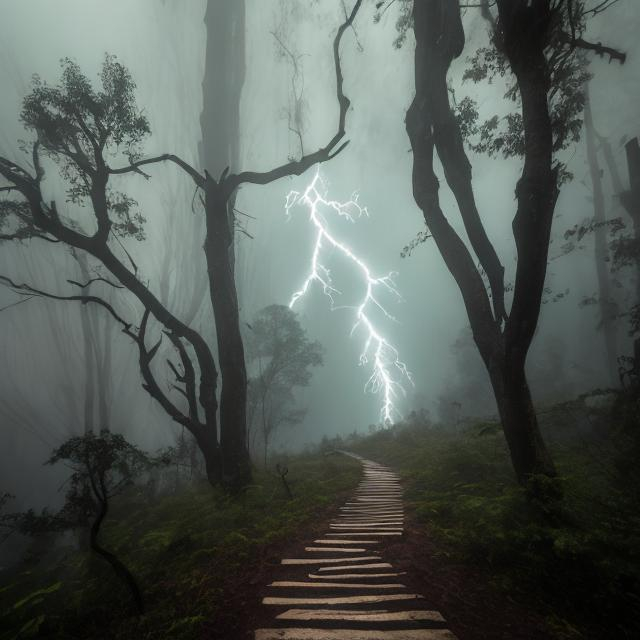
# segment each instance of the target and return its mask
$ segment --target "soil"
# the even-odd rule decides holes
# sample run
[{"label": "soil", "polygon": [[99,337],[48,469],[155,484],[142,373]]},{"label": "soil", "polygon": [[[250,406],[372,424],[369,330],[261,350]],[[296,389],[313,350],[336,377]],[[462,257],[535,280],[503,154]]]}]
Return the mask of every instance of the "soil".
[{"label": "soil", "polygon": [[[381,541],[379,548],[384,560],[392,563],[395,570],[407,572],[401,579],[411,590],[424,596],[429,608],[439,611],[446,619],[448,628],[462,640],[552,640],[558,636],[550,632],[543,615],[508,597],[491,584],[491,576],[479,567],[459,564],[447,557],[429,536],[423,525],[417,525],[410,511],[405,507],[405,534],[399,539],[389,539]],[[273,626],[274,612],[260,602],[266,591],[266,585],[275,579],[282,580],[295,578],[294,569],[280,564],[283,557],[301,557],[304,547],[316,538],[326,537],[328,523],[349,494],[336,496],[335,504],[319,513],[312,523],[300,530],[297,539],[265,547],[256,562],[248,564],[246,571],[222,586],[227,596],[223,610],[207,627],[203,639],[252,640],[254,629]]]}]

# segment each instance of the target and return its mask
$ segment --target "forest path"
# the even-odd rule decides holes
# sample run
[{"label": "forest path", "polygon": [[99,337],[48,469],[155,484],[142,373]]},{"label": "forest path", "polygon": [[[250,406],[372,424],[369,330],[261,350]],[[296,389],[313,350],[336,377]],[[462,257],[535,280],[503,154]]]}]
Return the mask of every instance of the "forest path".
[{"label": "forest path", "polygon": [[429,608],[424,598],[402,584],[405,573],[395,570],[391,561],[383,555],[388,542],[404,535],[404,512],[399,478],[389,468],[351,453],[342,452],[359,460],[363,466],[363,477],[353,497],[341,507],[339,515],[330,523],[326,534],[305,544],[304,550],[295,557],[281,559],[281,575],[267,586],[261,603],[275,615],[272,626],[255,630],[255,640],[456,640],[456,636],[449,630],[441,614]]}]

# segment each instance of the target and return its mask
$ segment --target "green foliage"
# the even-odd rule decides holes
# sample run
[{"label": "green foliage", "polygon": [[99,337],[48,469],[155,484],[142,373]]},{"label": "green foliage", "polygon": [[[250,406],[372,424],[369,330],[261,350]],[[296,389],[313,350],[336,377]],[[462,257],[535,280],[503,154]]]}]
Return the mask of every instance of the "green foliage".
[{"label": "green foliage", "polygon": [[153,461],[147,454],[118,434],[103,431],[98,435],[91,433],[70,438],[54,451],[46,464],[66,463],[72,470],[65,504],[59,516],[66,524],[66,528],[81,526],[99,511],[101,505],[131,486],[142,472],[151,468]]},{"label": "green foliage", "polygon": [[[122,236],[143,240],[145,218],[136,210],[137,202],[124,194],[107,187],[108,174],[107,157],[120,157],[132,162],[141,157],[142,143],[150,133],[149,122],[135,102],[135,83],[128,70],[112,56],[106,54],[99,77],[99,89],[94,88],[75,61],[65,58],[61,60],[62,73],[59,85],[51,86],[34,74],[31,92],[24,98],[21,119],[26,129],[34,132],[37,139],[33,154],[35,164],[41,151],[51,157],[57,164],[68,185],[67,201],[82,205],[90,199],[97,215],[106,204],[106,212],[113,216],[113,231]],[[0,208],[0,227],[9,213],[20,219],[19,203],[7,203]],[[106,203],[102,201],[106,192]]]},{"label": "green foliage", "polygon": [[323,348],[319,342],[309,340],[296,315],[289,307],[281,305],[270,305],[258,312],[251,324],[251,330],[247,337],[247,350],[253,360],[259,359],[263,361],[263,377],[270,380],[277,379],[284,386],[307,386],[311,378],[311,367],[320,366],[323,361]]},{"label": "green foliage", "polygon": [[32,606],[24,606],[10,619],[10,630],[0,640],[14,639],[23,625],[42,616],[39,626],[52,638],[135,639],[145,637],[170,640],[203,637],[205,627],[235,615],[234,624],[241,625],[241,606],[230,612],[229,603],[250,585],[266,562],[276,562],[271,546],[294,538],[301,527],[317,518],[321,510],[338,501],[356,486],[360,476],[360,464],[344,456],[316,456],[291,457],[287,462],[294,498],[288,499],[277,475],[256,470],[253,485],[233,497],[205,482],[151,500],[140,486],[131,486],[114,500],[110,518],[105,521],[102,536],[105,545],[117,553],[138,578],[145,595],[147,613],[141,618],[131,618],[128,600],[108,567],[98,559],[68,548],[53,551],[35,564],[22,565],[11,572],[0,573],[0,613],[55,581],[63,583],[57,591],[41,595],[42,601]]},{"label": "green foliage", "polygon": [[56,86],[50,86],[34,74],[32,92],[24,98],[21,119],[26,128],[35,131],[45,151],[52,155],[74,163],[80,171],[96,170],[96,151],[120,148],[125,155],[133,159],[140,157],[140,144],[150,132],[148,120],[136,105],[134,91],[136,86],[128,70],[112,56],[106,54],[100,74],[101,90],[95,90],[76,62],[67,57],[61,60],[62,74],[60,83]]},{"label": "green foliage", "polygon": [[[546,614],[557,638],[583,637],[594,629],[606,629],[621,637],[635,637],[640,629],[640,473],[637,461],[640,456],[640,403],[631,395],[617,395],[613,405],[592,406],[587,396],[551,408],[539,415],[558,468],[560,479],[532,478],[530,488],[519,487],[512,478],[507,448],[498,423],[469,424],[460,431],[425,425],[403,425],[349,442],[347,446],[370,458],[386,462],[398,469],[406,479],[406,497],[416,518],[440,544],[441,553],[453,559],[483,567],[495,585]],[[558,501],[559,484],[563,489],[564,501]],[[590,424],[592,431],[584,434],[584,424]]]}]

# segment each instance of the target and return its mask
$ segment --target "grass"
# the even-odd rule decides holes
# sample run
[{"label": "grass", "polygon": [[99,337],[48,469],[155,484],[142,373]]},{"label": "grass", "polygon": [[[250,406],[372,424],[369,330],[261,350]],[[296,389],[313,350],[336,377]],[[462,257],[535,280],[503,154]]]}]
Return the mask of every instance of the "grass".
[{"label": "grass", "polygon": [[232,618],[241,619],[243,602],[241,592],[269,558],[269,550],[291,538],[325,509],[338,501],[355,486],[360,476],[360,464],[344,456],[305,455],[291,458],[288,463],[293,499],[288,499],[278,476],[259,471],[255,473],[254,483],[239,496],[232,497],[204,483],[153,499],[141,488],[116,501],[101,535],[103,545],[117,554],[137,577],[144,593],[148,613],[140,618],[134,617],[127,592],[105,563],[89,554],[76,551],[68,543],[52,538],[38,540],[24,563],[0,576],[0,639],[39,637],[61,638],[174,639],[200,638],[207,628],[226,626]]},{"label": "grass", "polygon": [[353,438],[341,445],[396,468],[406,480],[406,498],[418,522],[438,544],[444,557],[481,568],[497,588],[543,613],[556,638],[618,637],[623,638],[640,637],[640,468],[637,462],[640,449],[640,409],[637,399],[619,398],[613,408],[589,409],[583,399],[550,408],[541,415],[544,430],[557,466],[564,499],[551,510],[526,498],[525,491],[515,482],[500,425],[490,423],[472,423],[453,429],[424,424],[405,424],[361,438]]}]

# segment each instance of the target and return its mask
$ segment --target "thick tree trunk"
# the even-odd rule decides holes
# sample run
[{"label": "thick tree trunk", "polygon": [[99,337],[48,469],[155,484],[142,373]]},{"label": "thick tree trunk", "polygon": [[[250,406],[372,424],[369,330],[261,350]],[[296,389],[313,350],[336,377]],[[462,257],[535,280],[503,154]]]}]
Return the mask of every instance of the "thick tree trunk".
[{"label": "thick tree trunk", "polygon": [[541,435],[524,368],[516,363],[510,364],[504,361],[496,367],[490,375],[502,425],[516,476],[520,484],[526,484],[531,477],[537,475],[555,475],[552,461]]},{"label": "thick tree trunk", "polygon": [[238,303],[235,282],[229,250],[232,241],[231,222],[227,216],[226,201],[212,177],[207,172],[206,199],[207,234],[204,246],[208,271],[211,299],[215,321],[220,372],[222,381],[220,395],[220,440],[223,484],[233,488],[248,482],[251,476],[250,463],[246,440],[246,418],[247,384],[243,341],[241,336]]},{"label": "thick tree trunk", "polygon": [[596,139],[588,89],[586,85],[585,90],[586,98],[584,112],[584,121],[587,156],[593,190],[594,222],[599,225],[595,230],[595,257],[599,291],[600,322],[603,333],[606,352],[609,381],[610,386],[615,387],[619,384],[617,358],[617,340],[615,320],[617,313],[615,302],[613,301],[609,278],[608,259],[607,228],[603,225],[606,221],[605,201],[602,183],[602,173],[599,165],[596,148]]},{"label": "thick tree trunk", "polygon": [[[203,109],[200,117],[202,136],[200,151],[202,165],[216,180],[227,167],[236,172],[238,168],[240,129],[240,100],[245,77],[245,0],[235,0],[231,2],[208,2],[204,20],[207,32],[207,39],[203,85]],[[235,272],[234,223],[234,206],[236,197],[234,193],[226,204],[232,238],[229,249],[231,268]]]},{"label": "thick tree trunk", "polygon": [[[548,87],[542,40],[537,49],[528,52],[534,59],[531,65],[522,64],[515,70],[522,96],[526,147],[525,168],[517,189],[518,207],[513,226],[518,253],[518,264],[511,316],[507,319],[503,308],[502,267],[483,229],[472,193],[470,167],[449,102],[446,76],[452,60],[462,52],[464,41],[458,0],[425,0],[414,3],[415,61],[415,97],[407,113],[406,124],[414,158],[412,181],[414,196],[437,246],[461,291],[476,344],[490,375],[516,476],[523,485],[536,474],[555,475],[554,467],[539,430],[524,370],[526,357],[537,323],[545,277],[550,230],[557,193],[556,174],[551,167],[551,127],[546,100]],[[439,182],[434,170],[434,152],[436,148],[445,172],[445,177],[457,200],[473,248],[488,274],[494,299],[494,309],[469,249],[451,226],[440,207],[438,192]]]},{"label": "thick tree trunk", "polygon": [[223,483],[233,488],[250,480],[250,467],[246,433],[247,382],[235,278],[234,219],[235,192],[227,199],[223,199],[211,175],[217,180],[225,169],[237,170],[239,147],[239,107],[245,72],[245,13],[244,0],[231,2],[208,2],[205,16],[207,42],[203,83],[203,108],[201,116],[202,141],[200,148],[201,161],[207,173],[206,204],[207,236],[205,246],[211,300],[215,319],[221,380],[220,403],[220,447]]},{"label": "thick tree trunk", "polygon": [[213,428],[206,427],[193,433],[197,444],[203,456],[205,464],[205,472],[209,483],[213,486],[219,485],[223,481],[221,454],[220,447],[216,435],[215,424]]}]

